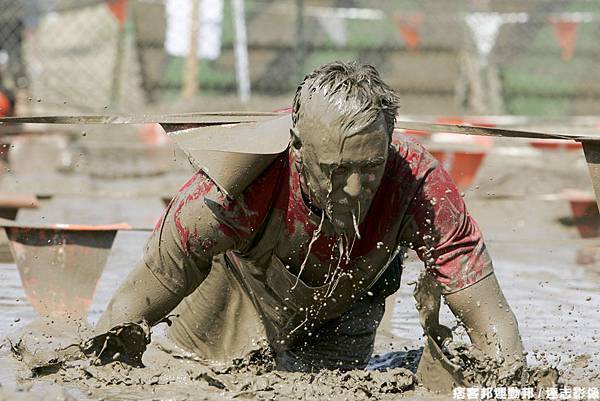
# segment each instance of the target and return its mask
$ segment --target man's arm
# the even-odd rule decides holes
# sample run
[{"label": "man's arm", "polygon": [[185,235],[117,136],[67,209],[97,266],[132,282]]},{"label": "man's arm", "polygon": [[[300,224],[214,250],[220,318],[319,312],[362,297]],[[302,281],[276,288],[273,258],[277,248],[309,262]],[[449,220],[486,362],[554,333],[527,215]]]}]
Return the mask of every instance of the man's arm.
[{"label": "man's arm", "polygon": [[508,363],[519,361],[524,363],[523,347],[519,333],[517,320],[507,302],[496,278],[495,274],[491,274],[471,286],[445,296],[448,305],[453,313],[465,326],[472,344],[489,356],[502,357]]},{"label": "man's arm", "polygon": [[271,203],[269,198],[282,171],[280,164],[287,159],[280,158],[278,165],[268,170],[251,184],[241,196],[235,199],[227,198],[211,179],[202,171],[198,172],[182,187],[165,212],[146,245],[143,258],[116,292],[97,326],[97,330],[106,330],[123,323],[146,321],[151,325],[160,321],[203,282],[210,272],[213,257],[233,249],[239,249],[250,241],[266,217]]},{"label": "man's arm", "polygon": [[151,325],[156,324],[178,305],[182,299],[196,289],[210,272],[213,256],[234,248],[241,243],[242,239],[235,230],[227,229],[227,225],[236,226],[236,219],[244,218],[248,206],[235,201],[226,199],[214,183],[207,175],[200,171],[193,176],[180,190],[168,207],[145,246],[143,257],[114,295],[97,326],[97,331],[104,331],[122,323],[146,321]]},{"label": "man's arm", "polygon": [[219,222],[206,203],[212,199],[215,210],[221,203],[217,198],[219,194],[213,181],[202,172],[198,172],[182,187],[169,205],[145,246],[143,257],[114,294],[106,310],[98,322],[97,331],[105,331],[119,324],[145,321],[152,325],[156,324],[178,305],[181,300],[195,289],[210,272],[212,257],[215,253],[233,247],[234,240],[225,236],[219,228]]},{"label": "man's arm", "polygon": [[[420,258],[425,262],[427,272],[441,287],[441,291],[454,315],[464,324],[473,344],[487,355],[494,358],[500,356],[509,361],[523,360],[523,349],[516,320],[500,288],[494,273],[491,259],[488,253],[480,230],[476,222],[469,214],[461,195],[449,175],[426,151],[422,151],[419,163],[415,169],[415,177],[421,177],[422,184],[416,193],[409,209],[409,213],[415,220],[417,230],[412,241]],[[427,308],[436,312],[422,315],[424,327],[435,328],[430,335],[439,342],[450,334],[438,323],[439,292],[434,303],[429,299]],[[421,293],[440,291],[430,288],[423,288]]]},{"label": "man's arm", "polygon": [[96,327],[96,331],[100,333],[104,332],[115,326],[128,322],[140,322],[144,320],[152,326],[163,318],[179,304],[183,296],[173,292],[163,285],[141,260],[113,296],[106,310],[101,317]]}]

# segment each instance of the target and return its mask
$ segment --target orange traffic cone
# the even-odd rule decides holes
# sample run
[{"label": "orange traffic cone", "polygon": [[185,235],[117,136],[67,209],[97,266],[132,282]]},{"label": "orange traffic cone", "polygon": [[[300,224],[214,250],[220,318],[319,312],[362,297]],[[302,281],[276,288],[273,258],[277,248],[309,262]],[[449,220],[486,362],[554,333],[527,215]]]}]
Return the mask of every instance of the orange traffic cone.
[{"label": "orange traffic cone", "polygon": [[569,140],[551,139],[534,139],[529,141],[529,144],[533,147],[544,150],[577,150],[583,148],[581,143]]},{"label": "orange traffic cone", "polygon": [[12,255],[16,263],[27,299],[36,311],[41,315],[48,315],[63,313],[78,317],[85,317],[92,301],[96,286],[105,265],[116,234],[119,229],[130,229],[128,224],[101,226],[54,225],[42,226],[22,225],[2,219],[0,226],[4,226],[9,240]]},{"label": "orange traffic cone", "polygon": [[582,238],[590,238],[600,236],[600,215],[595,197],[592,193],[570,189],[563,191],[563,196],[569,201],[572,213],[572,219],[569,224],[575,225],[579,233]]},{"label": "orange traffic cone", "polygon": [[466,190],[473,182],[486,154],[485,152],[450,151],[438,150],[429,151],[440,163],[453,179],[457,186],[461,190]]}]

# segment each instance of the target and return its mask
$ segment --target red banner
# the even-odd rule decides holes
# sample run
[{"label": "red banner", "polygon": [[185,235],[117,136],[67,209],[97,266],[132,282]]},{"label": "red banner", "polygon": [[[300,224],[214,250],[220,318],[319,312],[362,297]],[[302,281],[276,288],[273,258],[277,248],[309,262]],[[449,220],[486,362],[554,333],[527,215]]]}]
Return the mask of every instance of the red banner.
[{"label": "red banner", "polygon": [[119,22],[120,24],[124,24],[126,20],[127,16],[127,0],[107,0],[107,5],[112,13]]},{"label": "red banner", "polygon": [[406,47],[411,50],[417,49],[420,43],[420,35],[419,31],[423,18],[423,13],[415,13],[413,14],[396,14],[393,18],[397,28],[404,40]]},{"label": "red banner", "polygon": [[9,117],[13,115],[13,112],[11,103],[8,97],[6,96],[0,91],[0,117]]},{"label": "red banner", "polygon": [[554,28],[554,33],[557,40],[562,50],[561,58],[566,61],[571,59],[573,55],[577,36],[577,22],[570,20],[565,20],[553,18],[550,22],[551,22]]}]

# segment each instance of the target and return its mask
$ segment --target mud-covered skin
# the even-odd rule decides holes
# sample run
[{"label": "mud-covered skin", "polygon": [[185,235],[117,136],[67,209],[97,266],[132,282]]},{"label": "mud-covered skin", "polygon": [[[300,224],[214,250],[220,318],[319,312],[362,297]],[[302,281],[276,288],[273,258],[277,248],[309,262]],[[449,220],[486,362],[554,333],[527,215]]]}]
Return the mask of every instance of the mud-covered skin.
[{"label": "mud-covered skin", "polygon": [[494,380],[503,380],[507,383],[517,384],[526,379],[526,361],[516,319],[501,290],[495,275],[491,274],[474,285],[462,290],[446,296],[446,301],[456,317],[466,327],[473,347],[462,347],[454,356],[466,356],[467,363],[460,364],[446,352],[453,341],[452,330],[439,323],[439,313],[441,302],[441,290],[428,275],[421,275],[414,292],[421,323],[426,336],[426,342],[417,373],[419,381],[428,389],[446,392],[457,386],[482,385]]},{"label": "mud-covered skin", "polygon": [[327,101],[326,97],[314,92],[309,101],[304,103],[303,113],[312,117],[299,119],[295,127],[291,129],[292,140],[290,148],[296,163],[296,168],[300,173],[302,191],[308,198],[311,205],[327,214],[325,224],[331,227],[338,235],[344,233],[350,238],[360,235],[357,225],[364,220],[385,172],[390,136],[382,113],[372,121],[358,121],[354,118],[352,127],[347,127],[340,122],[341,105]]}]

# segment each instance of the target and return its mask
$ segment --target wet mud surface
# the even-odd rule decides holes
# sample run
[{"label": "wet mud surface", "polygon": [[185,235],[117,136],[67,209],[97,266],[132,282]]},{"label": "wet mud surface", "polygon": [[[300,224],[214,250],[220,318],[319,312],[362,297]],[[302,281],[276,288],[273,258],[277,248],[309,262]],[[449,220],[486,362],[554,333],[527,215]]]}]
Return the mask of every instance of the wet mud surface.
[{"label": "wet mud surface", "polygon": [[[150,328],[145,324],[125,324],[86,339],[80,337],[90,334],[81,322],[64,321],[51,318],[37,320],[27,326],[17,338],[9,342],[12,355],[19,363],[18,377],[22,380],[40,380],[77,388],[89,396],[103,396],[106,390],[129,397],[146,392],[145,396],[160,397],[167,392],[175,392],[178,399],[194,398],[202,391],[207,398],[306,399],[392,399],[402,393],[415,390],[419,383],[414,374],[423,350],[389,353],[374,358],[368,370],[334,371],[326,370],[313,373],[294,373],[277,371],[271,353],[266,344],[244,357],[225,363],[210,363],[181,350],[164,338],[150,344]],[[539,366],[525,368],[521,366],[504,368],[498,361],[488,359],[470,347],[463,345],[451,345],[443,350],[449,360],[459,368],[465,385],[491,387],[526,386],[538,389],[558,385],[558,370]],[[76,342],[57,348],[57,336],[64,340],[66,332],[71,332]]]},{"label": "wet mud surface", "polygon": [[[15,264],[0,263],[0,337],[7,337],[0,349],[0,399],[285,399],[399,399],[448,399],[448,395],[437,395],[419,387],[414,372],[425,340],[411,291],[422,265],[411,255],[406,264],[401,288],[396,297],[389,325],[384,325],[377,340],[375,353],[367,370],[347,372],[290,373],[273,370],[268,353],[263,350],[250,358],[225,365],[214,365],[195,359],[164,339],[164,323],[152,329],[152,342],[145,344],[147,331],[131,326],[114,335],[112,341],[85,341],[95,336],[90,329],[104,309],[112,293],[139,259],[148,232],[119,232],[94,297],[86,322],[36,320],[35,312],[26,300]],[[600,241],[579,239],[575,228],[562,226],[556,219],[570,215],[568,203],[536,199],[535,194],[552,193],[571,186],[587,189],[587,172],[581,154],[565,153],[551,156],[506,151],[488,156],[473,188],[465,193],[468,207],[481,226],[494,263],[496,274],[519,323],[529,367],[524,384],[545,385],[556,380],[571,386],[600,386],[600,263],[596,261],[593,250],[600,245]],[[81,202],[73,200],[62,205],[58,200],[18,217],[31,220],[61,218],[80,223],[112,223],[128,219],[148,226],[159,217],[162,206],[158,193],[155,198],[100,201],[92,207],[72,206]],[[517,369],[502,376],[492,360],[482,362],[460,344],[468,338],[444,306],[440,323],[455,329],[456,346],[447,349],[447,357],[462,368],[466,381],[504,384],[525,376]],[[124,337],[128,341],[137,338],[138,353],[147,347],[140,361],[125,353],[120,342]],[[576,262],[583,249],[591,256],[584,266]],[[150,188],[142,184],[140,190],[146,197]],[[117,183],[115,188],[129,188],[129,184]],[[505,194],[520,195],[511,200]],[[128,353],[136,347],[124,346]],[[110,222],[111,212],[118,213]],[[20,184],[13,178],[14,188]]]},{"label": "wet mud surface", "polygon": [[[17,381],[37,381],[63,385],[77,389],[89,397],[133,398],[218,399],[224,398],[289,399],[314,399],[329,398],[362,399],[366,398],[393,399],[392,395],[413,389],[416,383],[414,372],[404,367],[392,367],[388,362],[386,369],[378,371],[358,370],[345,372],[333,371],[323,371],[316,373],[293,373],[277,371],[267,344],[243,358],[220,364],[207,362],[181,350],[164,338],[160,338],[150,344],[150,331],[148,325],[126,324],[87,339],[82,338],[91,332],[80,322],[70,322],[50,318],[37,320],[24,328],[20,334],[8,342],[12,356],[17,362]],[[71,344],[65,345],[67,333],[71,333]],[[403,364],[407,358],[396,358],[395,362]],[[414,358],[408,367],[415,370]]]}]

